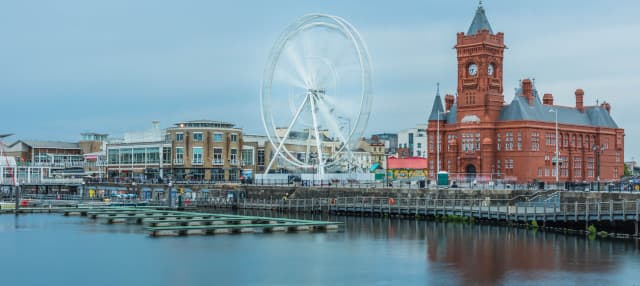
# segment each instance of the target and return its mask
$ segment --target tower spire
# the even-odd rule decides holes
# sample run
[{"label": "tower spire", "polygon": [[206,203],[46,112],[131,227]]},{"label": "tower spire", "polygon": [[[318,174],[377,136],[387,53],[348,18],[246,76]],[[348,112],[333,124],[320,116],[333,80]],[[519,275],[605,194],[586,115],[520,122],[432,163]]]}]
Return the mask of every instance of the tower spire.
[{"label": "tower spire", "polygon": [[439,115],[445,112],[440,94],[439,93],[439,83],[438,81],[437,86],[436,95],[432,106],[432,110],[429,116],[428,121],[439,121],[444,119],[442,115]]},{"label": "tower spire", "polygon": [[479,33],[482,30],[488,30],[490,34],[493,34],[493,32],[490,24],[486,16],[486,14],[483,6],[483,2],[484,1],[480,0],[479,4],[472,22],[467,33],[467,35],[471,35]]}]

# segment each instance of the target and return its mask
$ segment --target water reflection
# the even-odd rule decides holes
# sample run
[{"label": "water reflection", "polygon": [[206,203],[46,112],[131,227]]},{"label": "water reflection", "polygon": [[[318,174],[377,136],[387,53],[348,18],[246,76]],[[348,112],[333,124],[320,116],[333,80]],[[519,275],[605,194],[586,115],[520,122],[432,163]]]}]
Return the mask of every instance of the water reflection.
[{"label": "water reflection", "polygon": [[638,246],[632,242],[597,240],[591,241],[581,236],[571,236],[546,232],[535,232],[531,230],[483,225],[468,225],[433,223],[426,223],[427,243],[427,257],[429,261],[445,264],[449,267],[454,269],[460,278],[469,283],[492,284],[501,281],[511,272],[528,273],[534,279],[533,275],[540,272],[604,273],[612,272],[622,266],[620,256],[633,254],[638,255]]},{"label": "water reflection", "polygon": [[[640,267],[640,246],[638,241],[607,239],[590,240],[586,237],[579,235],[570,235],[503,226],[447,223],[404,219],[395,219],[360,217],[342,217],[317,214],[295,214],[289,215],[265,211],[255,212],[242,212],[247,215],[282,216],[304,219],[341,221],[346,223],[344,239],[359,240],[367,238],[392,241],[421,240],[426,244],[425,255],[428,271],[437,276],[449,273],[453,275],[448,281],[466,285],[489,285],[513,282],[517,284],[517,280],[536,281],[548,277],[543,273],[559,273],[601,275],[614,275],[629,262]],[[635,281],[640,282],[640,278],[630,277],[618,277],[624,281]]]},{"label": "water reflection", "polygon": [[[11,247],[6,254],[17,259],[17,263],[10,261],[0,262],[0,269],[30,279],[23,283],[36,285],[46,283],[41,277],[54,277],[68,285],[80,285],[79,281],[67,281],[58,269],[50,267],[46,259],[32,261],[29,257],[40,256],[55,258],[63,257],[65,267],[78,269],[79,273],[119,265],[116,277],[109,275],[110,284],[198,285],[211,284],[207,273],[214,271],[217,285],[371,285],[375,284],[408,285],[518,285],[524,282],[537,284],[626,285],[640,282],[636,271],[640,266],[639,249],[636,242],[617,240],[589,240],[583,237],[488,225],[469,225],[413,220],[361,217],[343,217],[304,213],[290,215],[266,211],[242,211],[237,214],[346,222],[346,226],[338,232],[325,233],[293,234],[284,233],[200,236],[173,238],[149,238],[140,224],[109,224],[83,217],[67,217],[51,215],[0,216],[0,245]],[[40,276],[29,276],[29,266],[34,264],[45,273]],[[287,276],[282,276],[281,269],[287,269]],[[15,250],[21,249],[21,255]]]}]

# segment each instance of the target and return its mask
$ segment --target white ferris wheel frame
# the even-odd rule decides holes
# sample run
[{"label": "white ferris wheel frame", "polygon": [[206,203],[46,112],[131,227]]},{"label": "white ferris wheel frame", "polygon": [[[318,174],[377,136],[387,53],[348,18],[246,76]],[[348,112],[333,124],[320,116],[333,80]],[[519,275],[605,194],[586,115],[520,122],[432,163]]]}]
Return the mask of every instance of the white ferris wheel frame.
[{"label": "white ferris wheel frame", "polygon": [[[307,158],[309,158],[309,145],[312,130],[315,138],[315,144],[317,156],[317,170],[318,174],[324,174],[325,168],[337,164],[343,159],[352,160],[351,147],[353,141],[360,138],[366,127],[370,113],[372,100],[372,69],[368,50],[358,31],[349,23],[340,17],[323,14],[308,14],[286,28],[272,48],[267,65],[264,71],[260,96],[260,109],[263,125],[272,148],[275,152],[264,172],[267,174],[279,156],[292,165],[306,169],[315,168],[316,164],[311,164],[309,160],[301,161],[291,154],[285,145],[291,131],[302,112],[308,104],[310,108],[313,126],[308,130],[307,149]],[[318,116],[316,110],[331,108],[330,104],[323,100],[324,91],[316,87],[307,86],[307,91],[302,102],[295,112],[285,132],[281,137],[277,133],[277,128],[273,115],[274,110],[271,104],[271,95],[274,73],[279,60],[287,43],[294,37],[308,29],[318,26],[329,27],[339,32],[348,39],[356,54],[360,72],[359,87],[360,106],[354,117],[355,121],[353,127],[349,126],[346,136],[339,131],[336,132],[341,145],[330,157],[324,155],[318,122]],[[336,127],[336,118],[331,118],[323,113],[331,124]]]}]

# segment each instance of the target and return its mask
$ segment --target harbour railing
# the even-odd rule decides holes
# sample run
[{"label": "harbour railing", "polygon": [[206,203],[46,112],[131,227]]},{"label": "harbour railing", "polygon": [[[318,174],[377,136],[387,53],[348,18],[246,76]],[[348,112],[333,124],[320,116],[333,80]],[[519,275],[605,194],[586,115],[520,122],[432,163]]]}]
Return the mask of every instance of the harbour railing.
[{"label": "harbour railing", "polygon": [[365,197],[339,197],[337,198],[312,198],[296,199],[256,198],[240,199],[212,198],[205,200],[196,200],[188,202],[190,206],[220,208],[235,207],[243,209],[273,210],[291,212],[322,212],[369,215],[405,215],[428,216],[445,216],[450,215],[483,219],[514,221],[595,221],[606,220],[615,221],[640,221],[640,200],[631,201],[627,200],[615,201],[595,201],[562,203],[558,200],[550,200],[515,202],[511,200],[477,199],[445,199],[411,198]]}]

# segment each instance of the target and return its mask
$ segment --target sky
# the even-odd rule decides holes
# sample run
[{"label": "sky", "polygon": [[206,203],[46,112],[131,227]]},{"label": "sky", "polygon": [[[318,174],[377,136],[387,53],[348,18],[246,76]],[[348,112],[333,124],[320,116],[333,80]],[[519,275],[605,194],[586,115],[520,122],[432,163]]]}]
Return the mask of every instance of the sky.
[{"label": "sky", "polygon": [[[366,133],[395,132],[426,122],[435,95],[436,83],[440,82],[441,94],[454,93],[456,89],[456,56],[454,47],[457,32],[466,32],[479,2],[470,0],[434,1],[417,0],[379,1],[309,1],[293,0],[249,1],[245,0],[217,1],[108,0],[102,1],[70,0],[14,1],[0,0],[0,133],[14,133],[13,139],[29,139],[78,141],[82,132],[99,132],[122,138],[122,133],[149,129],[153,120],[159,120],[164,128],[184,120],[208,119],[233,122],[250,134],[264,134],[258,102],[263,71],[271,48],[282,31],[295,20],[308,13],[324,13],[340,16],[355,26],[368,46],[373,66],[373,105]],[[509,103],[520,78],[535,78],[539,93],[553,93],[556,105],[575,106],[574,90],[581,87],[585,92],[585,105],[593,105],[597,100],[610,102],[613,119],[625,130],[625,160],[640,158],[640,125],[635,113],[640,104],[640,38],[639,1],[534,1],[484,0],[484,6],[493,31],[505,33],[504,97]]]}]

